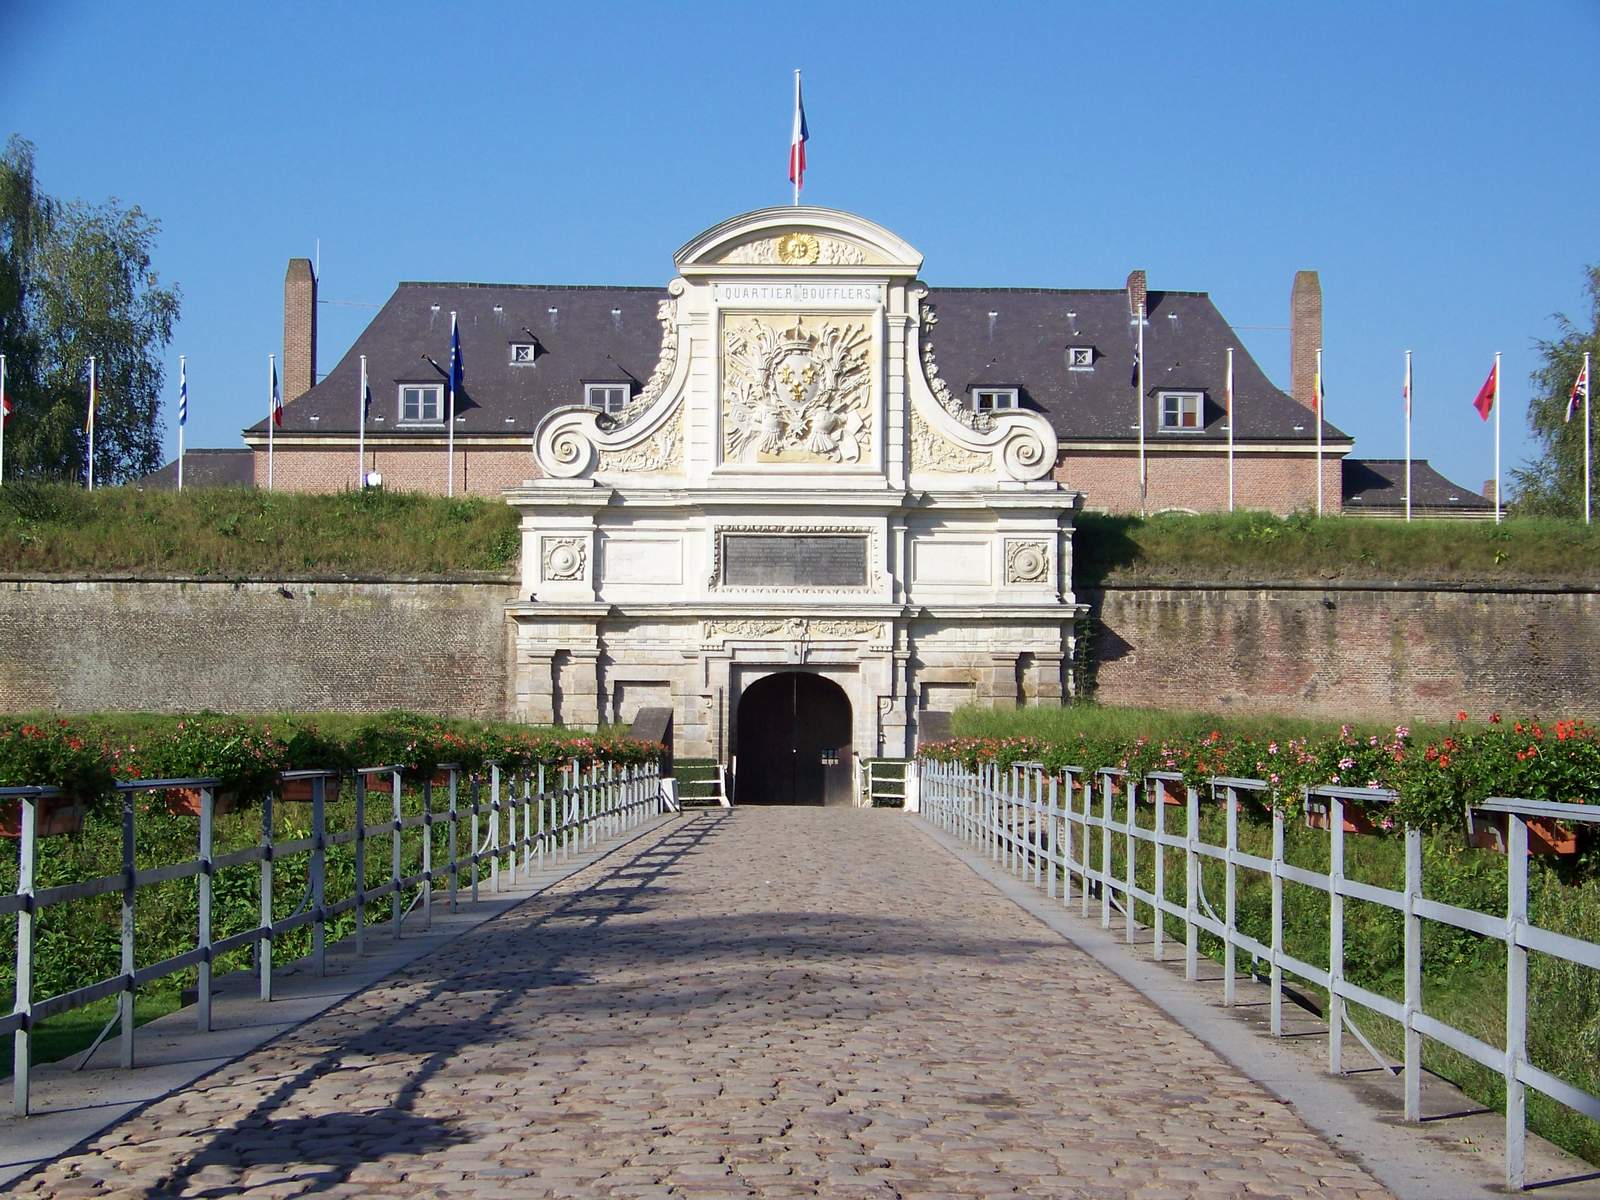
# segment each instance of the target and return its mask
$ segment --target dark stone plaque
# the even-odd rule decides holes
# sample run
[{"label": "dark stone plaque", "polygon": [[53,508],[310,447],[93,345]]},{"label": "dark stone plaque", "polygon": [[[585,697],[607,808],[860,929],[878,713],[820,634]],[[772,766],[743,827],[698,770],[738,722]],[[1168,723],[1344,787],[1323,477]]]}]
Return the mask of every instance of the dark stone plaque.
[{"label": "dark stone plaque", "polygon": [[814,534],[797,532],[793,534],[759,534],[731,533],[723,535],[723,586],[734,587],[773,588],[790,587],[861,588],[867,584],[867,536],[863,534]]}]

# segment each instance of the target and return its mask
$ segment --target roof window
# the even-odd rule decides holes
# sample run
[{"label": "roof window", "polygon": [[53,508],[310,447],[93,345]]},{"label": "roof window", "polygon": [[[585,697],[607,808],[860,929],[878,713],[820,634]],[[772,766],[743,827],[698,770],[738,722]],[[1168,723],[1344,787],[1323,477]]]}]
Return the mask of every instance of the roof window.
[{"label": "roof window", "polygon": [[589,383],[584,385],[584,404],[608,413],[619,413],[626,407],[630,392],[629,385],[622,383]]},{"label": "roof window", "polygon": [[1019,405],[1019,389],[1015,388],[974,387],[971,392],[973,409],[977,412],[992,412],[1007,409],[1016,409]]},{"label": "roof window", "polygon": [[399,390],[399,421],[404,424],[441,424],[443,420],[443,384],[401,384]]},{"label": "roof window", "polygon": [[537,357],[537,344],[530,342],[515,342],[510,344],[510,365],[534,365]]},{"label": "roof window", "polygon": [[1160,429],[1164,431],[1189,432],[1200,432],[1203,428],[1203,395],[1199,392],[1163,392],[1159,394],[1160,408]]},{"label": "roof window", "polygon": [[1094,370],[1095,352],[1093,346],[1069,346],[1066,352],[1068,369],[1076,371],[1090,371]]}]

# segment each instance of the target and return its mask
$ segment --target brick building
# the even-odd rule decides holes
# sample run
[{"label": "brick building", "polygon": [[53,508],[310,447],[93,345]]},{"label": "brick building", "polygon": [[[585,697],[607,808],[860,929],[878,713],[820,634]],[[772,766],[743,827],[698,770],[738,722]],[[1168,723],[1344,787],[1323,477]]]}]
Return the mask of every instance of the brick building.
[{"label": "brick building", "polygon": [[[1134,270],[1120,289],[925,288],[920,366],[936,395],[982,414],[1019,410],[1041,414],[1057,434],[1056,480],[1083,494],[1087,509],[1118,512],[1226,510],[1229,491],[1226,362],[1233,349],[1235,435],[1232,474],[1236,506],[1282,512],[1318,505],[1314,357],[1322,336],[1320,287],[1315,272],[1299,272],[1292,290],[1292,394],[1268,380],[1207,293],[1148,289],[1144,271]],[[316,382],[317,285],[308,259],[294,259],[285,279],[284,416],[272,439],[275,488],[332,492],[357,485],[359,444],[365,472],[377,472],[385,487],[461,494],[498,495],[542,474],[533,450],[540,422],[563,405],[589,405],[608,412],[628,408],[663,368],[671,337],[659,313],[681,280],[666,288],[403,282],[333,370]],[[1345,494],[1342,461],[1354,446],[1349,435],[1323,422],[1322,507],[1337,513]],[[450,421],[447,380],[451,313],[458,322],[466,372]],[[257,486],[267,485],[268,436],[265,421],[245,430]],[[369,401],[359,430],[361,356],[366,356]],[[1137,359],[1143,313],[1143,371]],[[741,264],[760,274],[764,263]]]}]

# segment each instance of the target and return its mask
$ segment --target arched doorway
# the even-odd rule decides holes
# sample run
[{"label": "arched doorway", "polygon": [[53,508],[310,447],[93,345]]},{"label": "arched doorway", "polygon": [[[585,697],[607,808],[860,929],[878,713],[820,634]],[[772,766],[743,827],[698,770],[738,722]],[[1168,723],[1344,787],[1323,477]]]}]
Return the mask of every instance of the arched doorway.
[{"label": "arched doorway", "polygon": [[850,701],[841,686],[819,675],[805,672],[787,672],[764,677],[745,689],[739,701],[735,733],[737,759],[736,800],[740,803],[817,805],[851,803],[852,755],[851,739],[852,717]]}]

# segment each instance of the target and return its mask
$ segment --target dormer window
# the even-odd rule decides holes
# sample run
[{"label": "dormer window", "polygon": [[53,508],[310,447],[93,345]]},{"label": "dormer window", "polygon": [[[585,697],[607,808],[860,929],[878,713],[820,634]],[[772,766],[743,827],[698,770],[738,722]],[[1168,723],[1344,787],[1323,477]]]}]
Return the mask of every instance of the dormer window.
[{"label": "dormer window", "polygon": [[510,365],[534,365],[537,355],[537,345],[528,341],[528,343],[510,343]]},{"label": "dormer window", "polygon": [[1203,430],[1203,394],[1198,392],[1161,392],[1160,397],[1160,428],[1164,431],[1197,432]]},{"label": "dormer window", "polygon": [[443,420],[443,395],[444,389],[442,384],[401,384],[399,391],[399,419],[402,424],[441,424]]},{"label": "dormer window", "polygon": [[1068,369],[1078,371],[1092,371],[1094,367],[1095,352],[1093,347],[1087,346],[1073,346],[1066,349]]},{"label": "dormer window", "polygon": [[974,387],[971,394],[974,412],[984,413],[1016,408],[1020,405],[1018,399],[1019,389],[1010,388]]},{"label": "dormer window", "polygon": [[607,413],[619,413],[626,407],[630,393],[629,385],[622,383],[591,383],[584,386],[584,404]]}]

